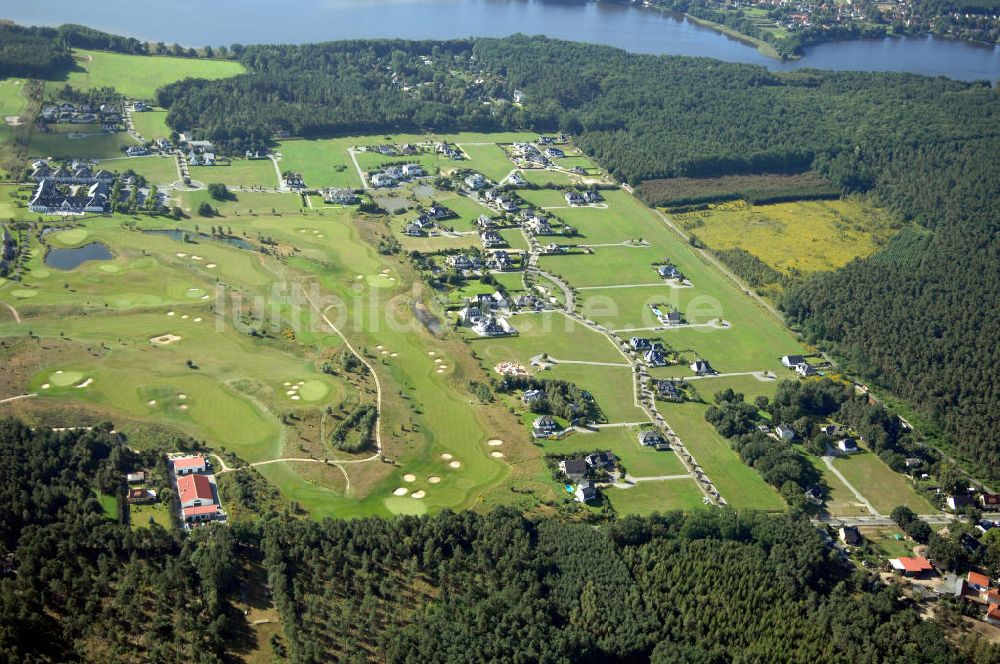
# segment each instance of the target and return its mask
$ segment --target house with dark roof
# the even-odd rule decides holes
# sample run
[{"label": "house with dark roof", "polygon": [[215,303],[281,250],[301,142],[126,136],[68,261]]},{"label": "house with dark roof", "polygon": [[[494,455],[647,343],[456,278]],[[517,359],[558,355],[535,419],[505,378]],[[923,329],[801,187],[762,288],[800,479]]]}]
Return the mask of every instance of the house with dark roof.
[{"label": "house with dark roof", "polygon": [[714,374],[716,372],[705,359],[697,359],[690,365],[690,369],[698,375]]},{"label": "house with dark roof", "polygon": [[582,480],[578,485],[574,494],[577,501],[583,503],[587,503],[595,500],[598,496],[597,490],[595,484],[590,480]]},{"label": "house with dark roof", "polygon": [[559,469],[571,480],[578,481],[584,477],[588,470],[588,465],[584,459],[567,459],[559,462]]},{"label": "house with dark roof", "polygon": [[646,431],[641,431],[638,435],[638,442],[645,447],[655,447],[666,442],[660,432],[655,430],[648,430]]},{"label": "house with dark roof", "polygon": [[954,512],[961,510],[962,508],[975,505],[975,501],[972,496],[966,495],[952,495],[947,497],[946,502],[948,508]]},{"label": "house with dark roof", "polygon": [[632,337],[629,342],[632,350],[639,352],[647,351],[652,349],[652,342],[649,338]]},{"label": "house with dark roof", "polygon": [[984,491],[979,496],[980,503],[984,509],[990,510],[994,510],[1000,509],[1000,494],[989,493]]},{"label": "house with dark roof", "polygon": [[596,470],[599,469],[609,470],[614,468],[618,460],[617,456],[610,452],[596,452],[586,456],[585,461],[589,467]]},{"label": "house with dark roof", "polygon": [[672,380],[658,380],[656,383],[656,389],[658,397],[663,400],[670,401],[681,401],[683,396],[676,382]]},{"label": "house with dark roof", "polygon": [[837,441],[836,445],[838,453],[845,454],[850,454],[858,452],[859,448],[856,441],[852,438],[844,438]]},{"label": "house with dark roof", "polygon": [[551,415],[543,415],[536,419],[532,426],[532,433],[535,438],[546,438],[560,431],[561,428]]},{"label": "house with dark roof", "polygon": [[787,368],[794,369],[797,365],[805,362],[805,358],[801,355],[786,355],[781,358],[781,362],[783,366]]}]

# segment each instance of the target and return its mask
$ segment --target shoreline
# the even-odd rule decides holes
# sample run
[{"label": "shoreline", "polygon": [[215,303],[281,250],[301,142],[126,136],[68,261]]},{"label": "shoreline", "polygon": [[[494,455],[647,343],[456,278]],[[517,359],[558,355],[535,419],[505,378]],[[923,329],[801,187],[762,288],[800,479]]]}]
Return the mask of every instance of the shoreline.
[{"label": "shoreline", "polygon": [[684,16],[690,21],[696,24],[713,30],[743,43],[747,45],[755,47],[760,54],[779,61],[793,61],[801,59],[804,56],[795,56],[783,57],[777,51],[773,45],[766,41],[740,32],[734,29],[719,23],[706,19],[701,18],[685,13]]}]

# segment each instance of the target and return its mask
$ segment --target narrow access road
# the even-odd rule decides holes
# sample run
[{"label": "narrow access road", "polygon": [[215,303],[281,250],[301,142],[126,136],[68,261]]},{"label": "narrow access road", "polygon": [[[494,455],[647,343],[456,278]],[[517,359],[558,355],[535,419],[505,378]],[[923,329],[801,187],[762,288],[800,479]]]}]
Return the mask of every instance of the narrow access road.
[{"label": "narrow access road", "polygon": [[680,474],[678,475],[648,476],[637,477],[637,476],[626,475],[625,480],[631,482],[667,481],[676,480],[693,479],[690,474]]},{"label": "narrow access road", "polygon": [[837,478],[849,489],[859,502],[861,502],[872,515],[878,517],[884,516],[875,509],[871,503],[857,490],[835,466],[833,462],[833,458],[829,456],[823,456],[822,459],[824,463]]},{"label": "narrow access road", "polygon": [[0,399],[0,404],[2,404],[19,400],[31,398],[38,396],[37,393],[28,393],[30,394],[25,394],[11,397],[3,399]]},{"label": "narrow access road", "polygon": [[281,170],[277,159],[274,155],[270,155],[270,159],[272,163],[276,174],[277,180],[277,188],[279,191],[284,189],[284,184],[282,175]]},{"label": "narrow access road", "polygon": [[19,324],[21,323],[21,319],[19,313],[16,308],[11,305],[7,303],[0,303],[4,305],[13,315],[16,323]]},{"label": "narrow access road", "polygon": [[366,190],[370,188],[367,182],[364,177],[364,174],[358,162],[356,157],[356,153],[353,147],[348,148],[348,152],[351,159],[358,175],[362,188]]},{"label": "narrow access road", "polygon": [[377,456],[381,456],[383,449],[381,434],[382,414],[382,388],[380,380],[372,364],[356,350],[347,338],[332,322],[312,299],[304,287],[301,287],[302,294],[313,309],[323,320],[343,341],[348,349],[366,366],[373,376],[376,388],[376,406],[375,439],[377,451]]}]

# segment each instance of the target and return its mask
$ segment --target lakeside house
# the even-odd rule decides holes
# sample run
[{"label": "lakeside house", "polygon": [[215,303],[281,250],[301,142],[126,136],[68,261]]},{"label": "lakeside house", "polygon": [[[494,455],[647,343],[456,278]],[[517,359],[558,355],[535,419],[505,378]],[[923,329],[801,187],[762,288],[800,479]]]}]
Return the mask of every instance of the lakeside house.
[{"label": "lakeside house", "polygon": [[32,212],[57,215],[81,215],[89,213],[102,214],[109,210],[109,201],[110,187],[105,181],[96,181],[85,190],[82,185],[78,187],[76,193],[72,193],[66,188],[60,188],[50,179],[43,179],[38,184],[29,202],[28,208]]}]

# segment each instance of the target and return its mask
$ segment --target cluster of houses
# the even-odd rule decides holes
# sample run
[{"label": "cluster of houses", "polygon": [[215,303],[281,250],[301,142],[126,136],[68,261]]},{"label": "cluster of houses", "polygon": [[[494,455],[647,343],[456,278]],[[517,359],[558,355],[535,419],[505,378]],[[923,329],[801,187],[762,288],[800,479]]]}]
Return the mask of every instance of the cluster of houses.
[{"label": "cluster of houses", "polygon": [[958,512],[968,507],[977,507],[988,512],[996,512],[1000,511],[1000,494],[995,494],[984,491],[980,492],[976,496],[974,489],[964,494],[957,494],[948,496],[945,501],[947,508],[954,512]]},{"label": "cluster of houses", "polygon": [[647,366],[651,368],[662,367],[668,364],[665,347],[659,341],[641,337],[632,337],[629,342],[629,346],[632,351],[640,355]]},{"label": "cluster of houses", "polygon": [[391,157],[404,156],[412,156],[418,154],[419,151],[416,145],[410,144],[395,145],[393,144],[379,144],[381,145],[371,146],[362,149],[370,152],[374,152],[382,155]]},{"label": "cluster of houses", "polygon": [[[819,432],[833,441],[828,448],[828,452],[836,455],[853,454],[860,451],[857,441],[849,435],[847,430],[837,424],[830,424],[819,427]],[[799,434],[790,424],[779,424],[773,431],[774,436],[785,442],[792,442],[799,438]],[[767,434],[772,433],[767,425],[760,425],[757,430]]]},{"label": "cluster of houses", "polygon": [[216,155],[214,145],[209,141],[187,140],[186,143],[188,149],[186,160],[189,166],[213,166],[217,164],[219,160]]},{"label": "cluster of houses", "polygon": [[538,144],[523,142],[514,142],[510,149],[510,153],[516,163],[526,168],[547,168],[553,160],[565,157],[565,152],[561,149],[553,146],[553,139],[545,137],[539,137]]},{"label": "cluster of houses", "polygon": [[358,196],[353,190],[344,188],[326,188],[321,190],[321,194],[325,203],[332,204],[350,205],[358,202]]},{"label": "cluster of houses", "polygon": [[156,501],[158,497],[156,491],[146,487],[147,473],[142,470],[127,473],[125,477],[128,487],[126,499],[129,504],[148,504]]},{"label": "cluster of houses", "polygon": [[811,376],[816,374],[816,369],[810,364],[806,360],[803,355],[786,355],[781,358],[782,365],[793,370],[800,376],[804,377]]},{"label": "cluster of houses", "polygon": [[122,120],[122,113],[119,108],[111,104],[102,104],[96,107],[89,104],[76,105],[68,102],[57,104],[44,105],[39,115],[39,119],[42,123],[55,124],[63,123],[78,124],[100,124],[102,132],[111,133],[119,131]]},{"label": "cluster of houses", "polygon": [[560,472],[575,485],[574,496],[579,503],[588,503],[599,497],[595,481],[589,477],[601,473],[610,473],[615,471],[618,461],[617,456],[610,452],[594,452],[582,458],[573,458],[561,460],[558,465]]},{"label": "cluster of houses", "polygon": [[36,213],[66,215],[80,215],[88,213],[103,213],[108,211],[111,188],[115,175],[105,170],[94,172],[88,165],[76,162],[68,166],[59,166],[52,168],[44,159],[33,163],[32,179],[38,183],[29,202],[29,210]]},{"label": "cluster of houses", "polygon": [[603,197],[598,191],[594,190],[580,191],[573,190],[565,193],[565,199],[567,204],[571,206],[583,206],[604,201]]},{"label": "cluster of houses", "polygon": [[497,291],[491,294],[481,294],[473,298],[469,298],[458,314],[458,320],[460,325],[471,328],[478,336],[488,337],[507,336],[516,334],[516,330],[506,318],[517,305],[513,302],[501,291]]},{"label": "cluster of houses", "polygon": [[450,159],[457,161],[462,160],[466,158],[465,154],[458,148],[446,142],[440,142],[435,144],[435,149],[436,153],[441,154]]},{"label": "cluster of houses", "polygon": [[392,187],[398,183],[409,179],[426,175],[424,170],[419,164],[406,164],[399,166],[390,166],[381,171],[370,174],[370,179],[372,186],[377,188]]},{"label": "cluster of houses", "polygon": [[288,171],[282,174],[282,180],[285,188],[295,191],[300,191],[306,189],[306,184],[300,172]]},{"label": "cluster of houses", "polygon": [[219,519],[225,516],[218,501],[214,481],[205,457],[200,455],[177,456],[171,460],[171,469],[176,481],[177,496],[180,508],[180,520],[186,525]]},{"label": "cluster of houses", "polygon": [[[445,262],[446,266],[460,273],[464,274],[471,271],[481,271],[484,266],[484,262],[478,257],[474,255],[460,254],[453,254],[445,258]],[[486,255],[485,263],[485,267],[500,271],[507,271],[513,269],[513,262],[508,252],[501,250],[491,252]],[[523,305],[517,305],[523,307]]]},{"label": "cluster of houses", "polygon": [[513,214],[519,212],[521,201],[517,196],[509,192],[501,192],[500,190],[491,188],[479,192],[480,198],[499,212]]},{"label": "cluster of houses", "polygon": [[[894,572],[911,579],[936,581],[931,587],[933,595],[929,594],[925,586],[915,584],[910,588],[925,597],[948,597],[965,602],[978,608],[977,612],[983,621],[996,626],[1000,626],[1000,590],[989,575],[970,570],[964,577],[951,573],[939,575],[932,562],[921,556],[892,558],[889,563]],[[970,539],[978,544],[978,540],[969,536]]]},{"label": "cluster of houses", "polygon": [[415,219],[407,223],[403,230],[404,234],[413,237],[417,237],[422,236],[437,226],[439,221],[446,219],[453,218],[458,216],[454,211],[447,207],[435,204],[423,212]]}]

